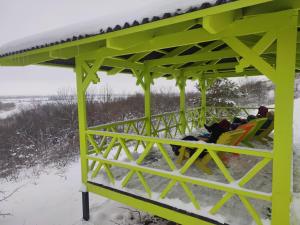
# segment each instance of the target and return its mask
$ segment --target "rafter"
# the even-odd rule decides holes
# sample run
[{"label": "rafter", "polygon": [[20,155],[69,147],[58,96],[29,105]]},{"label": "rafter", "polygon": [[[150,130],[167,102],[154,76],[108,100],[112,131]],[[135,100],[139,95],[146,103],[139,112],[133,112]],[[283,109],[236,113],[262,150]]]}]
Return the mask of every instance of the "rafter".
[{"label": "rafter", "polygon": [[[188,21],[188,22],[177,24],[179,25],[174,26],[175,28],[171,27],[168,30],[168,27],[161,31],[159,35],[168,34],[168,32],[174,32],[175,29],[176,27],[176,31],[176,32],[181,31],[185,31],[187,30],[198,23],[197,21]],[[136,62],[140,60],[152,52],[150,51],[146,52],[142,52],[137,54],[135,54],[128,59],[131,62]],[[173,53],[160,52],[166,55],[172,56],[172,54],[180,54],[182,50],[181,51],[181,47],[179,47],[172,51]],[[122,68],[114,68],[108,72],[109,75],[113,75],[117,73],[122,72]],[[182,48],[185,49],[186,49],[186,47]],[[177,51],[175,50],[178,49]],[[158,35],[157,33],[156,35]]]},{"label": "rafter", "polygon": [[[116,58],[105,58],[104,62],[103,63],[104,66],[115,67],[120,67],[124,69],[134,69],[140,71],[144,69],[144,63],[138,62],[131,62],[127,60]],[[168,67],[161,66],[157,66],[159,67],[154,67],[150,68],[150,72],[162,73],[163,74],[172,73],[176,73],[180,70],[176,70]]]},{"label": "rafter", "polygon": [[[193,54],[202,53],[209,52],[220,46],[224,44],[222,41],[216,41],[212,43],[211,43],[208,45],[200,49]],[[173,68],[179,68],[185,64],[180,64],[178,65],[174,65]]]},{"label": "rafter", "polygon": [[147,61],[148,64],[152,67],[152,66],[156,66],[172,64],[181,64],[191,62],[205,61],[219,59],[226,58],[230,58],[238,56],[238,54],[232,50],[221,50],[223,51],[208,52],[202,53],[198,53],[190,55],[171,57],[167,58],[157,59]]},{"label": "rafter", "polygon": [[[138,61],[143,58],[151,52],[142,52],[131,56],[128,60],[128,62],[133,62],[133,63],[137,61]],[[122,68],[118,67],[116,67],[107,72],[108,75],[114,75],[123,71],[124,68],[120,67]]]},{"label": "rafter", "polygon": [[206,78],[219,78],[224,77],[222,78],[230,77],[234,77],[251,76],[258,76],[262,74],[258,71],[259,70],[253,69],[251,70],[246,70],[240,73],[236,73],[235,71],[225,72],[209,73],[205,73],[202,75]]},{"label": "rafter", "polygon": [[205,72],[209,70],[226,69],[232,69],[234,70],[236,65],[238,65],[238,63],[236,62],[232,63],[224,63],[207,65],[193,66],[186,68],[182,69],[185,74],[186,75],[188,76],[193,74],[195,73],[199,73],[199,71],[201,71]]}]

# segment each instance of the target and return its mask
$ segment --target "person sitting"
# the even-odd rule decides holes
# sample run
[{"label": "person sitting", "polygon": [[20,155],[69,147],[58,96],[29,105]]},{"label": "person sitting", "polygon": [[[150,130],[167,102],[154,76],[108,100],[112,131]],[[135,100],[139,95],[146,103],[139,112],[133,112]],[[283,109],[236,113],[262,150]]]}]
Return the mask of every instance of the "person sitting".
[{"label": "person sitting", "polygon": [[263,118],[267,117],[268,109],[268,108],[264,106],[260,106],[258,109],[258,112],[256,116],[254,115],[248,115],[246,119],[237,117],[234,118],[232,123],[231,128],[232,130],[236,129],[239,125],[245,124],[251,121],[252,120],[259,118]]},{"label": "person sitting", "polygon": [[[208,137],[205,135],[201,135],[197,137],[191,136],[187,136],[182,139],[182,140],[197,141],[203,141],[207,143],[216,143],[219,137],[224,133],[230,130],[230,127],[231,125],[229,121],[225,119],[224,119],[218,123],[215,123],[209,126],[208,125],[204,125],[207,130],[210,134],[209,133]],[[172,150],[177,157],[179,154],[179,150],[181,147],[182,146],[175,145],[171,145],[172,149]],[[199,156],[199,158],[203,158],[207,153],[207,152],[205,149]],[[196,148],[187,148],[186,150],[190,151],[191,152],[191,156],[196,150]]]},{"label": "person sitting", "polygon": [[257,136],[259,135],[265,130],[270,127],[271,123],[272,124],[274,120],[274,113],[273,111],[269,111],[269,113],[268,111],[266,115],[267,119],[267,120],[262,126],[256,133],[255,135]]},{"label": "person sitting", "polygon": [[268,108],[264,106],[260,106],[258,110],[258,114],[257,112],[256,118],[263,118],[267,117],[268,112]]},{"label": "person sitting", "polygon": [[216,143],[218,139],[221,135],[222,134],[230,130],[231,124],[228,120],[224,119],[218,123],[215,123],[210,126],[204,125],[204,126],[210,134],[209,138],[201,138],[200,136],[200,140],[206,141],[208,143]]}]

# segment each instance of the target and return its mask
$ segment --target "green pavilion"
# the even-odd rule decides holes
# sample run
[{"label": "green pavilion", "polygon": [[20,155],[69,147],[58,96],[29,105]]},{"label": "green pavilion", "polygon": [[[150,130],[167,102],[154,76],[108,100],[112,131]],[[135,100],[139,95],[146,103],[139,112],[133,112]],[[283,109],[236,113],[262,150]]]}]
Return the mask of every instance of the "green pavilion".
[{"label": "green pavilion", "polygon": [[[135,20],[127,20],[126,12],[109,22],[97,24],[92,31],[80,26],[50,32],[19,41],[12,42],[0,48],[0,66],[17,66],[40,65],[73,68],[76,73],[80,140],[81,178],[84,187],[82,191],[83,218],[89,221],[89,193],[97,194],[160,217],[185,225],[236,224],[244,220],[249,224],[290,225],[290,211],[292,196],[293,118],[294,84],[295,75],[300,69],[300,18],[298,14],[300,7],[300,0],[191,0],[187,1],[169,0],[156,7],[158,14],[137,12]],[[267,137],[268,148],[258,148],[252,137],[237,144],[229,144],[225,141],[214,144],[181,140],[182,136],[188,135],[198,130],[206,123],[249,113],[248,107],[224,108],[213,108],[206,104],[206,91],[216,78],[244,77],[247,76],[266,76],[275,86],[275,105],[274,134],[273,138]],[[136,79],[136,84],[143,88],[145,113],[143,118],[89,127],[87,123],[86,102],[86,92],[91,83],[101,82],[100,70],[117,78],[124,73],[132,74]],[[155,80],[162,77],[175,81],[180,91],[180,107],[177,112],[168,112],[158,115],[151,115],[151,86]],[[187,80],[199,81],[201,93],[201,105],[197,108],[189,109],[185,107],[185,89]],[[251,160],[250,167],[227,167],[221,158],[224,153]],[[210,172],[196,168],[198,157],[205,149],[210,157],[207,161]],[[266,180],[267,186],[259,187],[252,182],[266,167],[271,173]],[[181,160],[177,158],[170,149],[170,145],[181,146]],[[184,157],[186,148],[196,149],[194,154],[189,157]],[[245,215],[236,215],[235,208],[245,207]],[[263,218],[261,211],[270,208],[270,218]],[[221,174],[223,178],[217,180],[215,174]]]}]

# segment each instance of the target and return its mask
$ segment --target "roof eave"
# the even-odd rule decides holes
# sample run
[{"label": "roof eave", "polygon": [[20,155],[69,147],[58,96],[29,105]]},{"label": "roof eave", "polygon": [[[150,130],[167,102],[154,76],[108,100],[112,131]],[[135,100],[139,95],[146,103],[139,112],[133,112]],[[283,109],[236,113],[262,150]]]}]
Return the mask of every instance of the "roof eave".
[{"label": "roof eave", "polygon": [[[59,44],[52,46],[16,54],[5,57],[0,58],[0,66],[22,66],[39,63],[45,62],[59,57],[64,58],[69,57],[73,57],[82,52],[85,52],[86,49],[90,49],[93,45],[97,45],[98,47],[102,47],[106,46],[108,40],[112,40],[123,36],[140,32],[147,32],[174,24],[182,23],[190,21],[199,19],[205,16],[213,15],[229,11],[235,10],[268,2],[272,0],[238,0],[222,5],[216,6],[209,8],[161,20],[153,22],[147,24],[143,24],[138,26],[99,35],[94,36],[70,42]],[[70,52],[64,56],[60,56],[59,54],[55,54],[55,50],[57,52]]]}]

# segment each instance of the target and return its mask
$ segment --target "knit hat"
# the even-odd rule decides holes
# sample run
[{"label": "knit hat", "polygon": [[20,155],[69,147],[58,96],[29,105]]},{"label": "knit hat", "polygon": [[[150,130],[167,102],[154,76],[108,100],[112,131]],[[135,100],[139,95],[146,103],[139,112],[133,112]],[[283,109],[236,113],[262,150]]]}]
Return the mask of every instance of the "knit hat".
[{"label": "knit hat", "polygon": [[263,116],[261,117],[266,117],[268,112],[268,108],[264,106],[260,106],[258,110],[258,115]]},{"label": "knit hat", "polygon": [[231,124],[228,120],[224,119],[223,120],[218,123],[218,124],[221,128],[225,130],[229,130],[231,125]]}]

